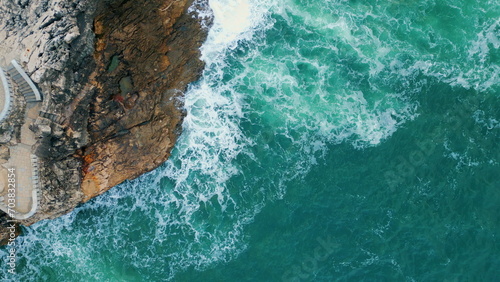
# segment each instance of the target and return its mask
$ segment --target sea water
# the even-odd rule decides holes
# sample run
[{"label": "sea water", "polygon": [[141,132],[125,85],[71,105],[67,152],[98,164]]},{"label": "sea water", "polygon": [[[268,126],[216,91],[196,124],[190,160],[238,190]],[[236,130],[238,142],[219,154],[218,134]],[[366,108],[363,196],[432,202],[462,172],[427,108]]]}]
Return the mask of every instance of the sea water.
[{"label": "sea water", "polygon": [[[79,207],[66,216],[23,228],[24,234],[17,239],[17,275],[11,276],[2,260],[1,276],[6,280],[19,281],[426,281],[494,281],[500,278],[500,67],[500,3],[496,0],[347,1],[336,0],[209,0],[210,9],[201,11],[200,18],[212,13],[215,21],[201,50],[206,67],[200,80],[191,84],[185,96],[186,115],[182,133],[168,161],[156,170],[119,186]],[[7,257],[8,249],[4,247],[0,252],[2,259]]]}]

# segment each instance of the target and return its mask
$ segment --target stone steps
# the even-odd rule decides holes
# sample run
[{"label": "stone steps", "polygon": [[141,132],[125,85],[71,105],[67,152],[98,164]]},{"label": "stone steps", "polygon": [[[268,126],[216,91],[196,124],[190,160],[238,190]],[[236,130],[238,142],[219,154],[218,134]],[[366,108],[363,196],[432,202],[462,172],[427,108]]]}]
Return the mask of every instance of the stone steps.
[{"label": "stone steps", "polygon": [[38,102],[43,101],[40,93],[34,84],[29,77],[14,59],[6,70],[9,75],[16,84],[18,90],[25,98],[27,103]]},{"label": "stone steps", "polygon": [[31,154],[30,157],[31,158],[32,170],[33,191],[32,196],[32,206],[30,211],[28,217],[34,214],[36,211],[38,207],[38,203],[41,198],[41,192],[39,180],[39,164],[37,155]]},{"label": "stone steps", "polygon": [[59,115],[54,114],[45,112],[44,111],[40,111],[39,114],[39,116],[50,120],[56,123],[61,125],[65,122],[65,118]]}]

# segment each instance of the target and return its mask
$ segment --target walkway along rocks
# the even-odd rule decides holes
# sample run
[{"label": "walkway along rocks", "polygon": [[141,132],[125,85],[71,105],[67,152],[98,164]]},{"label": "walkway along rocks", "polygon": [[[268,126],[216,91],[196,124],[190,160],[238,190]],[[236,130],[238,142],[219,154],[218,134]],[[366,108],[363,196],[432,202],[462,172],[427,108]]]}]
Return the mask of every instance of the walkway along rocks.
[{"label": "walkway along rocks", "polygon": [[[10,155],[8,159],[1,165],[0,182],[2,183],[0,191],[0,209],[13,219],[22,220],[27,219],[35,214],[38,206],[39,193],[38,158],[31,153],[31,147],[34,143],[34,133],[28,130],[30,119],[27,112],[29,108],[38,108],[40,105],[32,105],[28,107],[9,109],[8,113],[15,112],[22,112],[26,115],[25,124],[21,125],[19,142],[11,143],[9,147]],[[10,104],[11,96],[16,94],[24,96],[26,103],[41,102],[42,97],[39,91],[31,80],[17,62],[14,59],[6,71],[15,83],[16,87],[12,87],[11,83],[4,83],[10,80],[1,70],[0,77],[4,86],[8,85],[8,92],[4,90],[2,98]],[[10,117],[7,114],[0,122]]]},{"label": "walkway along rocks", "polygon": [[11,65],[7,69],[7,71],[18,86],[18,90],[25,98],[27,102],[41,102],[42,100],[41,94],[32,81],[29,77],[21,67],[15,60],[11,60]]}]

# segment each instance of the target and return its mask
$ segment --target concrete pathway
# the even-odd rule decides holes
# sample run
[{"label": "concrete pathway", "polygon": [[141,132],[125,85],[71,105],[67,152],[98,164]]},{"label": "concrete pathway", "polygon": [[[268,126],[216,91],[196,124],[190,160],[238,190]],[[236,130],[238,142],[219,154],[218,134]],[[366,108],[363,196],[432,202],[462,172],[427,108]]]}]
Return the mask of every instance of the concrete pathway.
[{"label": "concrete pathway", "polygon": [[[34,134],[28,127],[34,122],[38,116],[42,104],[38,101],[27,103],[25,114],[25,121],[21,128],[21,136],[20,143],[9,147],[10,151],[10,157],[8,161],[0,166],[0,209],[7,213],[12,217],[16,219],[25,219],[31,216],[35,213],[38,206],[39,180],[38,182],[38,160],[36,156],[32,154],[31,149],[36,141]],[[9,183],[15,183],[15,207],[9,210],[9,201],[8,186]],[[9,182],[8,172],[13,168],[15,176],[15,182]]]}]

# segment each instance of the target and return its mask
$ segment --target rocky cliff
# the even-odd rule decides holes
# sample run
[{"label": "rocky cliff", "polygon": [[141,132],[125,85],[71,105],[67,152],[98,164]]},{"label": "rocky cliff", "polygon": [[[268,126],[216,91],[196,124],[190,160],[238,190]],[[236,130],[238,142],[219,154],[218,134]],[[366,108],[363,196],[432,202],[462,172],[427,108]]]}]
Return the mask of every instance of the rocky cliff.
[{"label": "rocky cliff", "polygon": [[[182,97],[187,85],[199,77],[204,64],[199,59],[199,48],[206,37],[207,30],[201,26],[200,19],[187,8],[193,5],[189,0],[37,0],[0,0],[0,65],[11,59],[18,60],[44,95],[42,110],[45,114],[37,118],[30,128],[38,138],[32,150],[40,159],[41,198],[36,215],[19,223],[29,225],[41,220],[54,218],[69,212],[77,205],[104,192],[127,179],[132,179],[157,167],[167,159],[180,131],[183,118]],[[9,143],[13,135],[13,128],[4,128],[2,142]],[[0,225],[6,226],[7,214],[1,214]],[[8,232],[0,229],[0,239]]]}]

